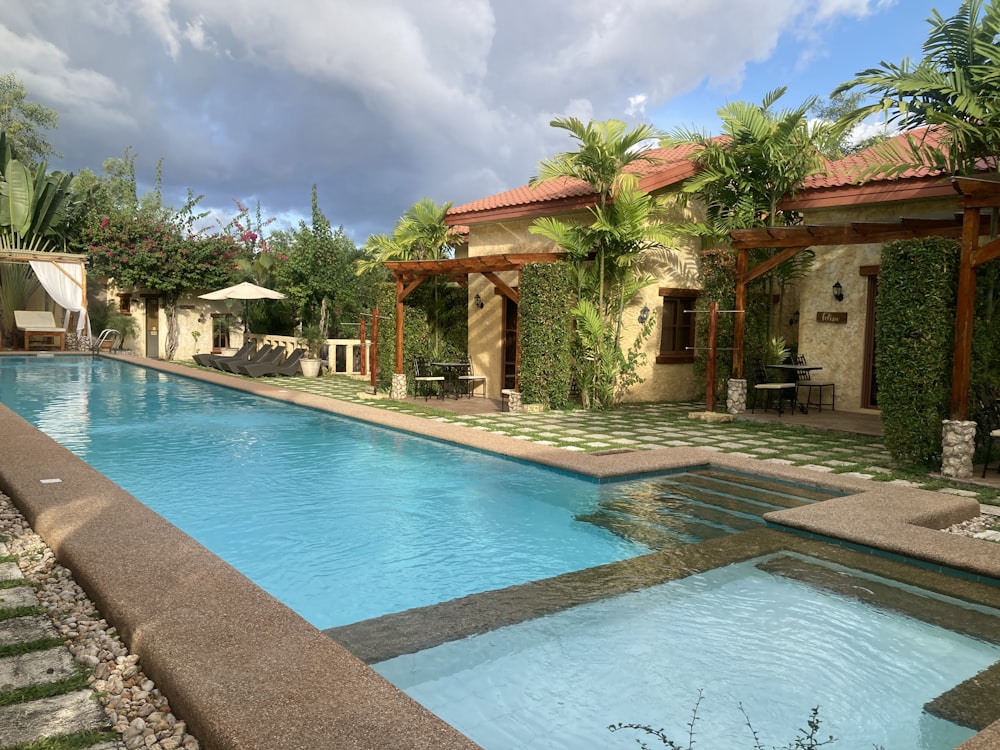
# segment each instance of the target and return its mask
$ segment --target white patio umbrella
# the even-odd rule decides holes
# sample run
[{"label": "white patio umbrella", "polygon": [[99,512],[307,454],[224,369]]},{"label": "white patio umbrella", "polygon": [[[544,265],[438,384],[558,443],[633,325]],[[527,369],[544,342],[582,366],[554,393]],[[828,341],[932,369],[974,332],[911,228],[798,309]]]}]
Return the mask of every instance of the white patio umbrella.
[{"label": "white patio umbrella", "polygon": [[242,282],[235,285],[200,295],[199,298],[211,300],[218,300],[235,299],[244,301],[244,333],[249,332],[248,317],[246,313],[246,301],[261,299],[284,299],[286,295],[274,290],[248,282]]}]

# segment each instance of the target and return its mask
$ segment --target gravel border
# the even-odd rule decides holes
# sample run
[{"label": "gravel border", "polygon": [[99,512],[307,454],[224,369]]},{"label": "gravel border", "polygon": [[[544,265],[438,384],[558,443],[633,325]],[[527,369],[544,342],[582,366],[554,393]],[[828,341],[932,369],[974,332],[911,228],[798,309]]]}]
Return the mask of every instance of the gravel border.
[{"label": "gravel border", "polygon": [[130,654],[115,630],[100,614],[68,570],[57,562],[54,554],[32,529],[9,497],[0,493],[0,531],[11,556],[15,557],[25,580],[33,586],[39,599],[76,662],[89,671],[88,680],[102,706],[110,728],[119,735],[119,746],[132,750],[200,750],[199,741],[187,731],[186,724],[172,713],[168,700],[142,671],[138,655]]}]

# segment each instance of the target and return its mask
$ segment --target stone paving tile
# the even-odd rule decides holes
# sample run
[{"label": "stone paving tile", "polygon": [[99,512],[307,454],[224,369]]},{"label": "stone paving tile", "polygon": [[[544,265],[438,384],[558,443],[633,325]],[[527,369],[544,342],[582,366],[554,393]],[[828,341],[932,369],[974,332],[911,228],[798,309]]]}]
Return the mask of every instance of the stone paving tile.
[{"label": "stone paving tile", "polygon": [[[94,700],[92,690],[81,690],[67,694],[8,706],[0,708],[0,747],[11,747],[37,740],[41,737],[52,737],[97,729],[102,725],[103,718],[100,703]],[[113,741],[90,749],[97,750],[101,747],[122,747]]]},{"label": "stone paving tile", "polygon": [[[0,645],[7,645],[59,636],[49,617],[45,615],[36,615],[34,616],[24,616],[11,618],[3,621],[3,626],[0,630]],[[38,599],[32,595],[34,602],[31,606],[38,606]]]},{"label": "stone paving tile", "polygon": [[73,659],[66,648],[60,647],[43,651],[33,652],[0,658],[0,691],[19,689],[35,684],[44,684],[72,676],[76,671]]},{"label": "stone paving tile", "polygon": [[23,578],[23,575],[15,562],[4,562],[0,564],[0,581],[18,580]]},{"label": "stone paving tile", "polygon": [[32,586],[25,585],[2,589],[0,589],[0,610],[24,607],[31,607],[39,605],[39,601]]}]

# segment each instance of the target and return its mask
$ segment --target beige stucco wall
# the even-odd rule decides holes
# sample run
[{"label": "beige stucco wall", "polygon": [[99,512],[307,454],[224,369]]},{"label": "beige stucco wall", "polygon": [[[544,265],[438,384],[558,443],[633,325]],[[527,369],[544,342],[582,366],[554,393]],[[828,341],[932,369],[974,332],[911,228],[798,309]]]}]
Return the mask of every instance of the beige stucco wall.
[{"label": "beige stucco wall", "polygon": [[[822,366],[824,370],[814,375],[815,379],[835,383],[837,410],[857,410],[862,408],[862,393],[864,376],[864,350],[868,280],[860,275],[862,266],[876,266],[880,263],[881,244],[815,247],[816,259],[811,272],[801,283],[797,340],[798,352],[806,355],[808,363]],[[931,201],[913,202],[811,211],[805,214],[805,224],[837,224],[868,221],[892,221],[901,218],[937,217],[953,215],[957,210],[957,199],[938,199]],[[817,322],[817,312],[847,312],[847,324]],[[833,298],[832,286],[838,280],[843,288],[844,299],[840,303]]]},{"label": "beige stucco wall", "polygon": [[[641,309],[647,305],[657,321],[644,345],[647,360],[638,371],[644,382],[633,387],[625,401],[674,401],[691,399],[701,393],[705,386],[695,378],[692,364],[655,364],[661,334],[659,324],[662,302],[658,294],[660,287],[695,288],[699,286],[696,241],[686,241],[669,251],[648,254],[639,265],[639,273],[648,275],[656,281],[641,291],[624,311],[622,340],[625,347],[631,345],[640,329],[637,319]],[[502,348],[503,298],[495,293],[492,283],[480,274],[472,274],[469,279],[469,352],[476,372],[487,376],[487,395],[499,399],[502,380]],[[468,252],[470,257],[508,253],[554,252],[558,249],[549,241],[530,233],[531,219],[514,220],[475,224],[470,227]],[[560,215],[562,221],[588,220],[588,212]],[[517,272],[499,274],[509,286],[517,284]],[[472,303],[478,293],[485,306],[480,310]],[[683,220],[688,212],[678,209],[674,220]]]}]

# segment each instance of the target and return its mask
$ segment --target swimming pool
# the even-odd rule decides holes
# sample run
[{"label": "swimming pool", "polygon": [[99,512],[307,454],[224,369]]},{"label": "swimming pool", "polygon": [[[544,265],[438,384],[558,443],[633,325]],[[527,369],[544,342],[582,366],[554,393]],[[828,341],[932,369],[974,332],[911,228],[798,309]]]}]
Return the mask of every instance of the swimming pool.
[{"label": "swimming pool", "polygon": [[[844,592],[856,586],[867,591],[889,584],[802,556],[782,554],[735,564],[448,643],[373,665],[381,674],[488,750],[572,748],[578,750],[634,747],[636,738],[658,747],[654,738],[635,732],[610,733],[607,726],[619,723],[651,725],[684,744],[693,707],[704,690],[696,731],[697,745],[719,750],[742,750],[754,746],[741,705],[766,748],[790,743],[814,706],[820,706],[821,739],[836,736],[836,747],[937,750],[953,748],[976,732],[925,712],[924,705],[1000,659],[997,612],[985,615],[981,635],[992,633],[992,643],[917,620],[934,608],[946,608],[936,616],[951,620],[968,605],[897,590],[896,596],[912,596],[908,614],[870,606]],[[839,592],[823,585],[832,576]]]},{"label": "swimming pool", "polygon": [[[781,493],[774,493],[774,504],[756,502],[756,521],[745,513],[699,522],[695,513],[682,516],[677,502],[649,512],[650,491],[643,482],[599,484],[586,478],[429,440],[113,360],[88,357],[11,357],[0,358],[0,400],[203,544],[319,628],[327,628],[590,567],[646,553],[665,544],[686,544],[760,523],[759,515],[789,502]],[[620,512],[624,504],[634,509],[631,521]],[[661,520],[658,529],[648,524],[651,513]]]}]

